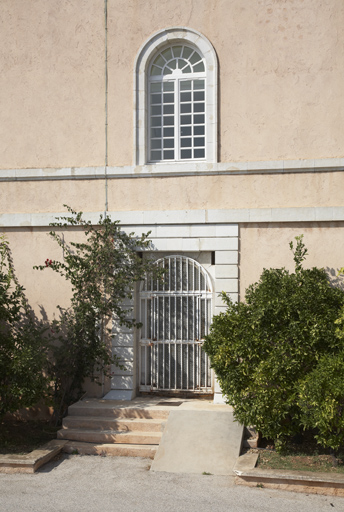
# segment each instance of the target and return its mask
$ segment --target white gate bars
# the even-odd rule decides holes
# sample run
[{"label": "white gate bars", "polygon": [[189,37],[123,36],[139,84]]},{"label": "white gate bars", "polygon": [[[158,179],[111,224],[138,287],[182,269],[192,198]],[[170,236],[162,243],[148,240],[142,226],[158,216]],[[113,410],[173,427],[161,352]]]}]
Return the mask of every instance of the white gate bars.
[{"label": "white gate bars", "polygon": [[208,332],[211,319],[211,307],[212,293],[210,280],[206,272],[195,260],[182,256],[170,256],[156,262],[166,270],[162,281],[145,278],[140,295],[141,317],[142,326],[140,344],[140,391],[166,390],[203,392],[212,392],[211,373],[208,357],[202,349],[203,338]]}]

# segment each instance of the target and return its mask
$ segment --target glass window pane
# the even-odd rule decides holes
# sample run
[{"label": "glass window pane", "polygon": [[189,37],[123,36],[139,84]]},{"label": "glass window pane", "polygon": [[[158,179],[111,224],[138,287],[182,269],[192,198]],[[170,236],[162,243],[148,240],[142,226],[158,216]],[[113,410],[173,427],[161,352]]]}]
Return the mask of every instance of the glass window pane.
[{"label": "glass window pane", "polygon": [[203,149],[195,149],[194,152],[194,158],[204,158],[205,154],[205,150]]},{"label": "glass window pane", "polygon": [[191,113],[191,103],[187,103],[185,104],[181,104],[181,113]]},{"label": "glass window pane", "polygon": [[168,48],[162,52],[161,53],[166,60],[169,61],[171,58],[172,60],[172,55],[171,48]]},{"label": "glass window pane", "polygon": [[194,112],[204,112],[204,110],[205,106],[203,102],[201,103],[195,103],[194,106]]},{"label": "glass window pane", "polygon": [[193,134],[196,135],[204,135],[205,131],[205,127],[203,126],[195,126],[193,130]]},{"label": "glass window pane", "polygon": [[174,159],[174,150],[167,150],[163,152],[163,155],[164,159]]},{"label": "glass window pane", "polygon": [[161,54],[154,60],[154,64],[159,66],[162,67],[165,65],[166,61],[162,56]]},{"label": "glass window pane", "polygon": [[[187,90],[191,90],[191,80],[184,80],[180,82],[180,89],[184,91]],[[191,98],[190,99],[191,101]]]},{"label": "glass window pane", "polygon": [[197,114],[199,115],[194,115],[194,123],[197,124],[203,124],[205,122],[205,118],[204,114]]},{"label": "glass window pane", "polygon": [[174,114],[174,105],[172,104],[167,104],[169,105],[164,105],[163,112],[165,114]]},{"label": "glass window pane", "polygon": [[188,150],[183,149],[185,150],[181,150],[181,158],[184,159],[188,159],[192,157],[191,150],[192,149],[186,149]]},{"label": "glass window pane", "polygon": [[187,124],[191,124],[191,115],[182,115],[181,118],[181,125]]},{"label": "glass window pane", "polygon": [[192,143],[191,144],[192,139],[190,138],[182,138],[181,141],[181,147],[191,147]]},{"label": "glass window pane", "polygon": [[204,72],[205,70],[203,62],[201,62],[197,64],[193,67],[193,71],[196,72]]},{"label": "glass window pane", "polygon": [[161,125],[161,117],[152,117],[151,120],[151,126],[154,127],[160,127]]},{"label": "glass window pane", "polygon": [[180,94],[181,100],[181,102],[190,102],[191,100],[191,92],[184,92]]},{"label": "glass window pane", "polygon": [[174,94],[170,93],[164,93],[163,96],[163,102],[166,103],[174,103]]},{"label": "glass window pane", "polygon": [[175,57],[180,57],[181,55],[182,50],[182,46],[173,46],[172,49],[174,56]]},{"label": "glass window pane", "polygon": [[165,128],[164,126],[163,133],[164,137],[174,137],[174,127],[167,127]]},{"label": "glass window pane", "polygon": [[151,109],[151,114],[154,115],[160,115],[161,113],[161,107],[160,105],[156,106],[155,105],[153,106],[152,104]]},{"label": "glass window pane", "polygon": [[178,69],[182,69],[188,65],[188,63],[183,59],[178,59]]},{"label": "glass window pane", "polygon": [[201,60],[201,57],[198,52],[195,51],[191,57],[190,56],[189,60],[191,64],[195,64],[197,62]]},{"label": "glass window pane", "polygon": [[195,92],[194,93],[194,101],[204,101],[204,91],[197,91]]},{"label": "glass window pane", "polygon": [[165,126],[174,125],[174,117],[172,116],[164,116],[163,119],[163,125]]},{"label": "glass window pane", "polygon": [[204,80],[194,80],[193,82],[194,90],[203,89],[204,89]]},{"label": "glass window pane", "polygon": [[182,56],[183,58],[188,59],[193,52],[194,50],[192,48],[185,46],[183,49]]},{"label": "glass window pane", "polygon": [[191,135],[191,126],[185,126],[181,127],[180,131],[180,135],[182,136],[186,136]]},{"label": "glass window pane", "polygon": [[174,82],[164,82],[163,85],[163,91],[174,91]]},{"label": "glass window pane", "polygon": [[169,68],[173,70],[176,69],[177,65],[177,61],[178,60],[174,59],[170,61],[169,61],[167,65]]},{"label": "glass window pane", "polygon": [[154,150],[156,151],[151,151],[151,160],[161,160],[161,151],[158,151]]},{"label": "glass window pane", "polygon": [[163,71],[163,75],[167,75],[172,74],[172,70],[170,69],[166,66]]},{"label": "glass window pane", "polygon": [[151,128],[151,137],[153,138],[157,137],[161,137],[161,128]]},{"label": "glass window pane", "polygon": [[174,139],[164,139],[164,148],[174,148]]},{"label": "glass window pane", "polygon": [[158,83],[151,83],[151,84],[150,88],[151,92],[160,92],[161,90],[161,84],[162,86],[161,82],[156,82]]},{"label": "glass window pane", "polygon": [[158,67],[154,65],[152,65],[151,70],[151,76],[158,76],[162,74],[162,68]]},{"label": "glass window pane", "polygon": [[161,94],[151,94],[151,103],[154,104],[160,104],[161,102]]},{"label": "glass window pane", "polygon": [[151,148],[154,149],[161,149],[161,139],[155,139],[151,141]]},{"label": "glass window pane", "polygon": [[194,138],[194,146],[204,146],[205,144],[205,138],[203,137],[197,137],[199,138]]},{"label": "glass window pane", "polygon": [[183,73],[191,73],[192,71],[191,67],[189,65],[184,68],[183,69]]}]

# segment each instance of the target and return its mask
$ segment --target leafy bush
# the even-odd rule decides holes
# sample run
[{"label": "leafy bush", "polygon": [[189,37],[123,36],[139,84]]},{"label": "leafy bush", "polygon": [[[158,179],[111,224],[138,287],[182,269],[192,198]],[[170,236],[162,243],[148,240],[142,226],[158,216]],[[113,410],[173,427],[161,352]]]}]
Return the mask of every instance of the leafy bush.
[{"label": "leafy bush", "polygon": [[20,408],[34,406],[46,395],[48,387],[48,381],[44,372],[47,366],[47,348],[44,336],[45,329],[43,325],[36,320],[26,301],[23,288],[18,282],[15,276],[8,243],[3,235],[0,239],[0,418],[7,412],[14,412]]},{"label": "leafy bush", "polygon": [[281,440],[298,433],[302,427],[300,407],[298,403],[298,392],[300,384],[315,368],[320,357],[327,354],[337,354],[343,349],[343,340],[335,336],[335,321],[344,302],[344,292],[330,286],[325,271],[317,268],[303,269],[302,263],[307,252],[302,241],[302,236],[297,238],[297,245],[294,253],[295,273],[290,273],[285,269],[265,269],[258,282],[252,285],[247,289],[244,303],[233,304],[227,296],[223,295],[228,309],[215,317],[204,345],[228,403],[233,406],[236,419],[247,425],[254,425],[262,432],[263,436]]},{"label": "leafy bush", "polygon": [[298,404],[301,410],[300,421],[305,428],[316,429],[315,437],[322,446],[337,449],[344,444],[344,382],[343,378],[344,372],[344,352],[336,354],[327,354],[321,357],[316,367],[305,378],[299,385],[299,391]]},{"label": "leafy bush", "polygon": [[[79,399],[83,393],[83,385],[85,378],[89,377],[98,383],[102,375],[110,376],[110,364],[118,364],[117,358],[111,355],[111,324],[116,323],[130,328],[139,325],[132,317],[132,309],[123,306],[124,300],[132,298],[135,283],[142,280],[148,272],[158,276],[161,272],[151,260],[140,258],[138,252],[151,247],[146,233],[139,237],[124,232],[118,222],[101,216],[97,225],[93,226],[91,222],[83,219],[81,212],[77,212],[66,206],[70,215],[58,218],[52,225],[57,229],[49,234],[63,250],[63,261],[46,259],[45,263],[34,268],[46,271],[53,270],[70,282],[72,290],[71,305],[67,309],[60,307],[60,319],[52,324],[52,354],[50,374],[55,387],[54,394],[54,406],[56,422],[62,418],[68,405]],[[81,229],[85,237],[83,242],[65,243],[64,234],[71,227]]]}]

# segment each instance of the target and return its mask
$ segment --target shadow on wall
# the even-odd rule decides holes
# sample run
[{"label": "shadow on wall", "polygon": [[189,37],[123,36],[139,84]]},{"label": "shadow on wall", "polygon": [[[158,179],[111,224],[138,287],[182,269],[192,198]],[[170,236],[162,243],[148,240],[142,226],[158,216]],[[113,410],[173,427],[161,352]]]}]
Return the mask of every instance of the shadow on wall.
[{"label": "shadow on wall", "polygon": [[329,281],[332,287],[336,287],[342,290],[344,290],[344,276],[339,276],[338,273],[338,269],[331,268],[329,267],[324,267],[325,271],[328,276]]}]

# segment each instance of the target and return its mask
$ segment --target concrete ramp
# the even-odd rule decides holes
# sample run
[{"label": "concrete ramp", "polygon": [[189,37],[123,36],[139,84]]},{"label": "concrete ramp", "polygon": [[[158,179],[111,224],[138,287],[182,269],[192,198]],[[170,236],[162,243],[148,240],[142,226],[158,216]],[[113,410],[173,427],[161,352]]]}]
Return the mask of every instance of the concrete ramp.
[{"label": "concrete ramp", "polygon": [[201,474],[205,472],[217,475],[233,475],[232,471],[240,452],[243,431],[243,427],[238,423],[233,421],[233,413],[229,407],[212,405],[211,410],[185,410],[181,409],[170,411],[168,419],[157,451],[150,470],[180,473],[196,473]]}]

